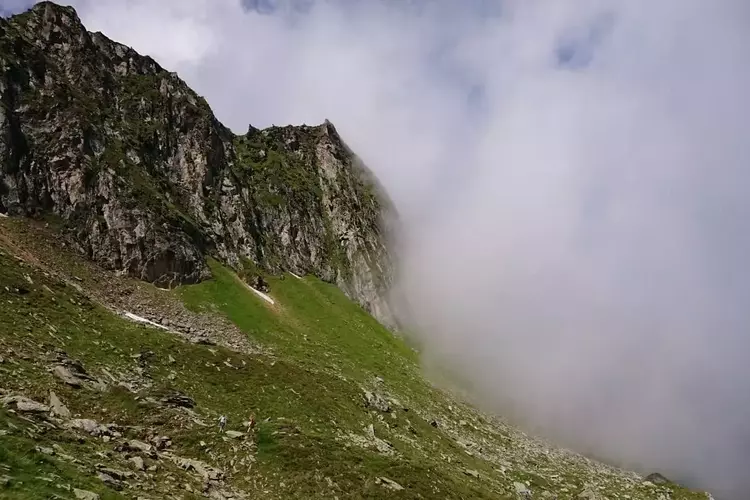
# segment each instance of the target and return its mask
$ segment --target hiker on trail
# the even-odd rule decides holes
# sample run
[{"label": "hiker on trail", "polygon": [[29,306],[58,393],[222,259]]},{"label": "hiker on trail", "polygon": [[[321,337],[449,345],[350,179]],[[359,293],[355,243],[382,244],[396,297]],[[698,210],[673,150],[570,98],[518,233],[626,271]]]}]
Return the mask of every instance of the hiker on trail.
[{"label": "hiker on trail", "polygon": [[222,415],[219,419],[219,426],[220,432],[224,432],[225,427],[227,422],[227,417],[224,415]]},{"label": "hiker on trail", "polygon": [[247,423],[248,431],[248,432],[252,432],[254,429],[256,424],[255,415],[253,414],[251,414],[249,419]]}]

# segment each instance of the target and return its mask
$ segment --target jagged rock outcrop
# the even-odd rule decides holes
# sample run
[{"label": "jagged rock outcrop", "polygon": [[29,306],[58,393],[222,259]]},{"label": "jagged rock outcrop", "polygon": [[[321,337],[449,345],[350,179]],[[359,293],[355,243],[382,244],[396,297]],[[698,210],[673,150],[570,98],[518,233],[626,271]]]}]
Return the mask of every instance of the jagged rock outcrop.
[{"label": "jagged rock outcrop", "polygon": [[371,173],[345,145],[333,125],[272,127],[263,131],[250,127],[246,135],[235,135],[216,119],[207,103],[174,74],[162,69],[156,62],[98,33],[87,32],[73,9],[42,1],[25,13],[0,21],[0,213],[31,216],[55,215],[79,250],[102,265],[163,286],[201,281],[211,275],[205,259],[209,255],[239,270],[259,268],[271,272],[311,273],[336,284],[380,320],[392,326],[393,316],[385,298],[392,272],[384,220],[394,211]]}]

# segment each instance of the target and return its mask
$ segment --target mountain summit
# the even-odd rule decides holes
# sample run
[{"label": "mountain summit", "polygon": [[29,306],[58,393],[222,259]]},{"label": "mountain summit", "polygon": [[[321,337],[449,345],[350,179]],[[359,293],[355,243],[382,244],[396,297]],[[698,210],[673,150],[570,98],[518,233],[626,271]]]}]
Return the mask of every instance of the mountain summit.
[{"label": "mountain summit", "polygon": [[330,121],[318,126],[285,126],[260,130],[250,127],[246,135],[235,135],[217,120],[206,102],[173,73],[168,72],[151,59],[98,33],[88,33],[73,9],[42,1],[25,13],[0,22],[0,90],[3,99],[0,114],[0,213],[34,216],[56,214],[79,251],[105,267],[166,287],[198,282],[210,276],[205,257],[211,256],[239,271],[259,269],[273,273],[313,274],[336,285],[382,322],[393,327],[393,316],[385,297],[391,282],[392,265],[387,243],[385,220],[395,215],[391,204],[369,169],[349,150]]}]

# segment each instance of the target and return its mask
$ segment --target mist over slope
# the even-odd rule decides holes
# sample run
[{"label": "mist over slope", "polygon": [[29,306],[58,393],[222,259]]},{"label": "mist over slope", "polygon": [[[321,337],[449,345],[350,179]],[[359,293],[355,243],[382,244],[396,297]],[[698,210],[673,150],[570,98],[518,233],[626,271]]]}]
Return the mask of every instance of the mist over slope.
[{"label": "mist over slope", "polygon": [[248,116],[258,117],[258,124],[333,120],[350,144],[381,177],[403,215],[404,229],[401,252],[402,294],[408,298],[411,320],[428,356],[450,365],[480,388],[484,403],[575,446],[619,462],[676,475],[735,499],[745,497],[750,443],[747,351],[748,223],[747,168],[750,150],[745,131],[750,102],[744,95],[750,85],[750,8],[744,1],[668,1],[471,2],[471,8],[443,2],[405,9],[368,2],[317,2],[302,13],[280,9],[270,16],[232,1],[79,1],[73,2],[85,23],[173,67],[212,104],[219,118],[241,131]]}]

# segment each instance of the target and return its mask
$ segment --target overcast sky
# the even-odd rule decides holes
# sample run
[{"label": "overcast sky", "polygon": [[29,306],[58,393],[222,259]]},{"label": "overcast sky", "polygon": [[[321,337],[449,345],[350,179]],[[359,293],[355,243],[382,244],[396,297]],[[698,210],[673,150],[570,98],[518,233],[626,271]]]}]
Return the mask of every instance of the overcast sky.
[{"label": "overcast sky", "polygon": [[[565,442],[633,466],[693,480],[731,499],[750,488],[750,362],[750,268],[746,262],[750,252],[750,126],[750,3],[743,0],[507,0],[435,1],[295,0],[74,0],[84,24],[153,57],[179,74],[212,105],[219,119],[239,133],[252,125],[319,123],[328,118],[382,180],[403,214],[405,231],[400,244],[400,292],[408,299],[414,332],[425,342],[425,363],[453,367],[473,383],[484,404],[500,413],[512,414]],[[18,9],[22,2],[0,0],[5,9]]]}]

